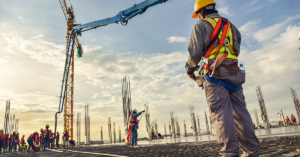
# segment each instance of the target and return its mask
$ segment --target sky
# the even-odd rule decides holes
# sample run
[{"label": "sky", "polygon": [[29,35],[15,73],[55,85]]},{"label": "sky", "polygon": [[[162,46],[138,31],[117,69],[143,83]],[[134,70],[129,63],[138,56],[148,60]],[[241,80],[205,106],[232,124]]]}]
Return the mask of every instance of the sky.
[{"label": "sky", "polygon": [[[192,17],[195,0],[169,0],[168,2],[149,8],[145,13],[130,20],[127,26],[114,24],[84,32],[79,39],[85,51],[82,58],[75,58],[74,101],[74,128],[76,128],[77,113],[81,113],[81,140],[84,140],[84,108],[85,104],[90,104],[91,130],[91,140],[100,140],[100,127],[103,126],[104,140],[108,139],[108,117],[123,129],[123,121],[121,83],[122,78],[129,76],[131,81],[132,101],[132,106],[139,111],[144,110],[144,104],[149,105],[151,121],[156,120],[159,132],[164,133],[164,125],[169,123],[171,110],[177,116],[182,131],[184,119],[186,121],[188,132],[192,132],[189,110],[190,104],[195,106],[195,115],[199,115],[201,128],[206,128],[204,112],[208,110],[204,91],[200,88],[186,75],[185,64],[188,58],[188,53],[187,49],[192,28],[198,21]],[[11,100],[11,114],[15,114],[19,121],[19,131],[21,135],[28,135],[43,128],[48,124],[54,129],[54,116],[58,110],[59,98],[65,58],[66,34],[66,21],[58,0],[0,0],[0,102],[0,115],[4,115],[6,101]],[[248,109],[255,123],[254,107],[260,112],[255,88],[260,85],[262,89],[265,102],[270,121],[276,121],[280,119],[277,115],[281,109],[286,117],[296,113],[291,94],[290,87],[300,92],[299,78],[300,74],[299,36],[300,26],[300,2],[296,0],[266,0],[262,1],[256,0],[247,1],[235,0],[216,0],[220,15],[227,18],[238,28],[242,35],[242,42],[239,62],[244,64],[246,71],[246,82],[243,86]],[[143,0],[91,0],[87,1],[73,0],[67,0],[67,6],[73,5],[77,23],[82,24],[114,16],[120,11],[130,7]],[[146,137],[145,117],[141,118],[139,133],[140,137]],[[63,114],[59,114],[58,131],[63,132]],[[4,116],[0,116],[0,129],[3,125]]]}]

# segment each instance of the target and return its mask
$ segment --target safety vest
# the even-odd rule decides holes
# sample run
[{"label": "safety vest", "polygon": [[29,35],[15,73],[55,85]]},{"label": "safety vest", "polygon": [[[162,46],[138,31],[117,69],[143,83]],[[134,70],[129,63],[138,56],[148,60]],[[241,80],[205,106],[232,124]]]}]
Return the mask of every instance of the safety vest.
[{"label": "safety vest", "polygon": [[134,124],[134,125],[138,125],[139,123],[138,119],[136,118],[137,119],[132,118],[132,113],[130,116],[130,121],[131,125]]},{"label": "safety vest", "polygon": [[[225,25],[223,31],[222,29],[218,35],[219,29],[223,28],[221,26],[220,28],[222,21],[219,20],[224,18],[206,18],[202,21],[205,21],[209,23],[213,28],[214,30],[211,36],[211,42],[217,34],[218,36],[219,42],[219,44],[222,43],[221,48],[218,44],[213,50],[214,44],[211,44],[211,45],[206,52],[205,57],[208,58],[208,61],[212,61],[218,54],[218,58],[220,58],[225,52],[225,46],[223,45],[224,41],[228,41],[230,43],[227,45],[228,49],[227,50],[228,54],[225,60],[229,60],[233,61],[238,62],[237,56],[236,56],[232,47],[233,47],[234,43],[233,31],[232,30],[231,24],[228,20],[228,25],[227,32],[225,28]],[[226,35],[227,36],[223,35],[224,31],[226,31]]]},{"label": "safety vest", "polygon": [[0,138],[1,140],[5,140],[5,135],[4,134],[0,134]]},{"label": "safety vest", "polygon": [[288,116],[287,118],[286,116],[285,120],[289,120]]},{"label": "safety vest", "polygon": [[296,120],[295,116],[291,116],[291,120]]},{"label": "safety vest", "polygon": [[21,140],[22,143],[25,143],[24,136]]}]

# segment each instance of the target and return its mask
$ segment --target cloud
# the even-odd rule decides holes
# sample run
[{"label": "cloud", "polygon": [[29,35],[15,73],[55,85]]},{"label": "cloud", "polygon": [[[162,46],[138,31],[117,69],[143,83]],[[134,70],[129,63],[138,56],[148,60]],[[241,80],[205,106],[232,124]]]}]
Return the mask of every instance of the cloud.
[{"label": "cloud", "polygon": [[220,7],[222,8],[218,8],[218,10],[219,12],[224,14],[228,16],[232,16],[232,13],[229,12],[229,8],[227,7]]},{"label": "cloud", "polygon": [[275,37],[285,29],[288,24],[293,20],[298,19],[300,18],[300,14],[297,15],[293,17],[291,17],[286,20],[282,22],[266,28],[260,30],[254,33],[253,36],[258,42],[262,42],[273,38]]},{"label": "cloud", "polygon": [[3,27],[9,27],[10,25],[9,24],[4,22],[5,23],[0,23],[0,26]]},{"label": "cloud", "polygon": [[169,43],[180,42],[185,43],[183,42],[187,42],[187,38],[184,37],[172,36],[168,38]]},{"label": "cloud", "polygon": [[19,16],[19,20],[22,20],[20,21],[24,23],[28,21],[25,21],[23,17],[21,16]]},{"label": "cloud", "polygon": [[95,95],[91,97],[91,99],[95,99],[100,97],[99,93],[96,93]]}]

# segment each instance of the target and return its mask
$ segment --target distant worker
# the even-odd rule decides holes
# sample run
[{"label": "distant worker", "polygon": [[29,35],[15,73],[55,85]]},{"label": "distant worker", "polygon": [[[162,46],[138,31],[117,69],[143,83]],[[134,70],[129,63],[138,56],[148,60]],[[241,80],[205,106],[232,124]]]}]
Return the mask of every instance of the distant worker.
[{"label": "distant worker", "polygon": [[19,133],[17,133],[15,139],[15,148],[14,148],[16,152],[17,148],[18,147],[19,152],[21,149],[19,135]]},{"label": "distant worker", "polygon": [[57,132],[56,137],[55,135],[57,150],[59,147],[59,139],[60,135],[59,137],[59,132]]},{"label": "distant worker", "polygon": [[286,125],[290,125],[289,124],[290,121],[288,116],[286,116],[285,121]]},{"label": "distant worker", "polygon": [[7,150],[9,147],[9,133],[6,133],[5,139],[4,148],[3,152],[7,152]]},{"label": "distant worker", "polygon": [[12,140],[11,151],[13,151],[13,149],[16,153],[16,131],[13,132]]},{"label": "distant worker", "polygon": [[[216,3],[212,0],[196,0],[194,8],[194,13],[192,17],[200,20],[193,28],[188,48],[189,56],[186,66],[187,74],[192,80],[196,81],[200,87],[203,87],[206,95],[206,99],[214,122],[218,141],[222,148],[220,151],[220,155],[229,156],[239,156],[239,145],[243,151],[245,156],[259,156],[260,143],[255,134],[251,117],[246,107],[246,103],[241,85],[245,83],[245,71],[242,63],[239,69],[238,64],[238,57],[240,53],[241,35],[238,29],[227,19],[220,16],[215,8]],[[198,68],[200,71],[201,76],[197,79],[194,73]],[[200,70],[198,65],[199,63],[202,68]]]},{"label": "distant worker", "polygon": [[129,135],[128,135],[127,139],[129,142],[128,138],[130,134],[131,136],[131,141],[132,145],[133,146],[137,146],[138,133],[137,130],[139,128],[138,125],[139,124],[138,117],[144,112],[146,111],[144,110],[140,112],[138,114],[136,109],[134,109],[132,114],[130,116],[130,120],[129,118],[130,122],[129,131]]},{"label": "distant worker", "polygon": [[291,120],[293,125],[297,125],[295,116],[292,114],[291,115]]},{"label": "distant worker", "polygon": [[44,144],[45,144],[44,139],[44,131],[42,127],[40,130],[40,133],[41,131],[39,138],[40,143],[40,147],[41,149]]},{"label": "distant worker", "polygon": [[155,135],[155,133],[153,129],[152,130],[152,139],[154,139]]},{"label": "distant worker", "polygon": [[12,150],[13,142],[13,134],[10,134],[9,141],[8,140],[9,144],[9,152],[13,151]]},{"label": "distant worker", "polygon": [[1,154],[3,146],[4,146],[5,141],[5,137],[6,137],[4,133],[3,134],[3,129],[1,129],[0,132],[0,154]]},{"label": "distant worker", "polygon": [[65,131],[63,135],[63,144],[64,148],[68,148],[69,142],[69,137],[70,137],[68,133],[68,131],[66,128]]},{"label": "distant worker", "polygon": [[278,126],[283,126],[283,122],[281,121],[279,121],[278,124]]},{"label": "distant worker", "polygon": [[23,135],[21,139],[21,148],[23,151],[24,147],[26,149],[25,145],[26,147],[25,139],[25,135]]},{"label": "distant worker", "polygon": [[50,134],[50,139],[49,137],[50,147],[51,149],[54,148],[54,134],[53,134],[51,129],[49,130]]},{"label": "distant worker", "polygon": [[29,136],[27,140],[29,146],[27,151],[28,153],[31,147],[32,149],[35,153],[35,149],[34,142],[35,141],[37,134],[38,136],[38,132],[35,132]]},{"label": "distant worker", "polygon": [[164,138],[159,132],[158,134],[158,138],[160,139],[164,139]]},{"label": "distant worker", "polygon": [[50,148],[50,140],[49,142],[50,137],[49,124],[47,124],[45,129],[44,132],[44,142],[45,140],[44,148]]},{"label": "distant worker", "polygon": [[75,140],[70,140],[69,142],[71,147],[75,147],[76,143],[75,145]]}]

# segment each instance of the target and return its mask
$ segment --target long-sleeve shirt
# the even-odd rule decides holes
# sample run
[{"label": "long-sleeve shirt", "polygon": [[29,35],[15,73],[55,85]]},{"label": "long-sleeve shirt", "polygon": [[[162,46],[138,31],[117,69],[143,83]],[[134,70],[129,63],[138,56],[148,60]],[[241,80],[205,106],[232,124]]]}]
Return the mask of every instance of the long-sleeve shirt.
[{"label": "long-sleeve shirt", "polygon": [[59,140],[60,135],[58,134],[55,136],[56,140]]},{"label": "long-sleeve shirt", "polygon": [[[140,113],[134,114],[132,114],[132,118],[135,119],[136,119],[141,115],[141,111]],[[136,125],[138,129],[138,124],[136,124]]]},{"label": "long-sleeve shirt", "polygon": [[[205,54],[207,50],[207,46],[209,45],[212,32],[213,32],[213,28],[208,22],[204,21],[199,21],[194,27],[192,31],[188,48],[189,56],[188,60],[185,67],[188,70],[195,68],[199,63],[201,59]],[[238,56],[240,52],[241,36],[241,35],[238,29],[231,23],[233,34],[233,40],[234,38],[233,45],[233,49],[236,56]],[[214,13],[209,15],[205,18],[218,18],[221,16],[217,13]],[[233,61],[226,60],[221,64],[226,65],[230,65],[234,63]],[[217,39],[214,44],[214,48],[220,43]]]}]

